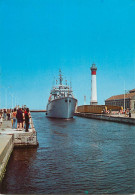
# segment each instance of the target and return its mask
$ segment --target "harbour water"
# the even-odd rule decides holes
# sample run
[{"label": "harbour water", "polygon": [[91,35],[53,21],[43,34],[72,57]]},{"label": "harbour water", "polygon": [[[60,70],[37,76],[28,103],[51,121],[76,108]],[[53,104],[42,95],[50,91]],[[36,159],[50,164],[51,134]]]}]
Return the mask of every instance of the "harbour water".
[{"label": "harbour water", "polygon": [[33,120],[38,136],[39,146],[38,148],[18,149],[14,149],[8,164],[6,173],[2,183],[0,185],[0,193],[20,194],[57,193],[131,193],[135,193],[135,126],[130,125],[90,119],[77,117],[69,120],[51,119],[46,117],[44,113],[32,113]]}]

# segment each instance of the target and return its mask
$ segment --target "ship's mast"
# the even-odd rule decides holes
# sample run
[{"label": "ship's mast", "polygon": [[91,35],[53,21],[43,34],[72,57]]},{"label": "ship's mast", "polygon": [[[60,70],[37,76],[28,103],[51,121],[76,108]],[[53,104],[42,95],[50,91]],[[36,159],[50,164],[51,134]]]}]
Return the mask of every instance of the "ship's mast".
[{"label": "ship's mast", "polygon": [[59,77],[60,85],[62,85],[63,78],[62,77],[61,70],[59,70]]}]

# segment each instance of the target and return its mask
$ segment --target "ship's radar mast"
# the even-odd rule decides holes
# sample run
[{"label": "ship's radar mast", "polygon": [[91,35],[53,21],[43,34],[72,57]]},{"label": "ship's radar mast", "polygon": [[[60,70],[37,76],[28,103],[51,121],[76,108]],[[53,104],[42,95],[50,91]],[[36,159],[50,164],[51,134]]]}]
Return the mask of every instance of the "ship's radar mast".
[{"label": "ship's radar mast", "polygon": [[59,70],[59,77],[60,85],[62,85],[63,78],[62,77],[61,70]]}]

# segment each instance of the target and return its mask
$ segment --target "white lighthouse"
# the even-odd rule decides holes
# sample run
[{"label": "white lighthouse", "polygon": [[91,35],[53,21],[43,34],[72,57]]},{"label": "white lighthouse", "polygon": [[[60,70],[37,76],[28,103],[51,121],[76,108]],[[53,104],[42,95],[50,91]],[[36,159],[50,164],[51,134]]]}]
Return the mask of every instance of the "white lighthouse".
[{"label": "white lighthouse", "polygon": [[95,64],[92,64],[91,69],[90,67],[91,71],[91,99],[90,104],[93,105],[97,105],[98,101],[97,103],[97,93],[96,78],[96,74],[97,68]]}]

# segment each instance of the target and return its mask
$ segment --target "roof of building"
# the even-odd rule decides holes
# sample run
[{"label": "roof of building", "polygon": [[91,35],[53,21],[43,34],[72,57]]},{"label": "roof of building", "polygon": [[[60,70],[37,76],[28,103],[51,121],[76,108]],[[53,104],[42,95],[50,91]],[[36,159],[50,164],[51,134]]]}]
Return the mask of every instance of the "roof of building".
[{"label": "roof of building", "polygon": [[[109,98],[104,101],[115,100],[124,99],[124,94],[120,94],[122,95],[118,95],[112,96]],[[132,92],[125,94],[125,99],[128,99],[134,96],[135,96],[135,91],[134,93]]]},{"label": "roof of building", "polygon": [[135,92],[135,89],[133,89],[128,92],[133,93]]}]

